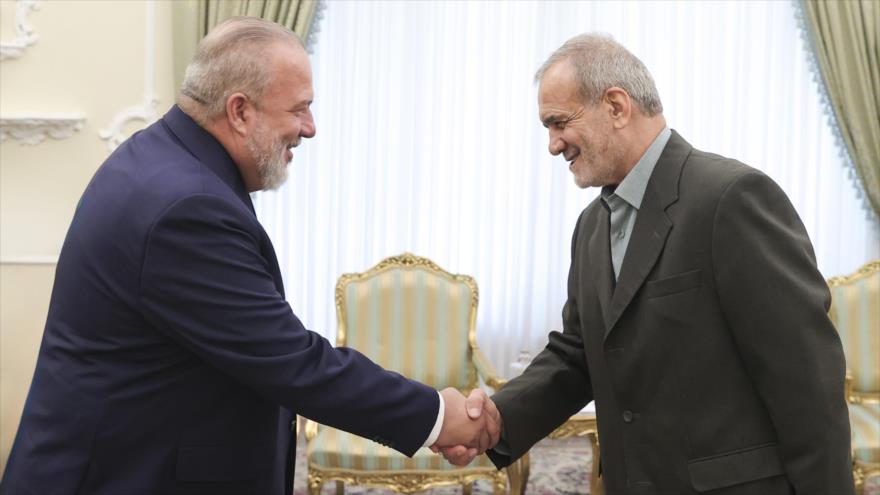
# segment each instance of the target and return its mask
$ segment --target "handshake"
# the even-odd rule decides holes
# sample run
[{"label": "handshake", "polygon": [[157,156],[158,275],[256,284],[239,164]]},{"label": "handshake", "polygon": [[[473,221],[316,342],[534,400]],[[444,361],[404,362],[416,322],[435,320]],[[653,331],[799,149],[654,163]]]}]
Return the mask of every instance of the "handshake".
[{"label": "handshake", "polygon": [[503,423],[500,413],[491,399],[480,389],[473,389],[466,399],[457,389],[449,387],[441,391],[445,404],[443,423],[436,443],[430,447],[433,452],[442,454],[447,461],[458,466],[467,465],[477,456],[494,447],[499,441]]}]

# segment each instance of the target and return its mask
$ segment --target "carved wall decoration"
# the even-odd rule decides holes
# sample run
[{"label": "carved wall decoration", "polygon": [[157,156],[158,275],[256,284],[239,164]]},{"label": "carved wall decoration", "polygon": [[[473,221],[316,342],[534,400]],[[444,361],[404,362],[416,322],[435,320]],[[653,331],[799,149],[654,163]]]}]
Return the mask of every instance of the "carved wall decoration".
[{"label": "carved wall decoration", "polygon": [[75,116],[59,117],[22,116],[24,117],[0,117],[0,142],[12,138],[26,145],[36,145],[42,142],[48,137],[58,140],[69,138],[76,132],[81,130],[85,121],[84,117]]},{"label": "carved wall decoration", "polygon": [[128,107],[116,114],[109,125],[98,133],[100,138],[107,141],[108,148],[112,153],[128,136],[124,135],[125,126],[132,121],[142,121],[145,126],[151,124],[157,117],[158,98],[155,89],[156,70],[155,57],[156,11],[156,0],[148,0],[146,4],[146,29],[144,83],[144,96],[141,104]]},{"label": "carved wall decoration", "polygon": [[99,137],[107,142],[108,149],[112,152],[128,137],[124,133],[125,126],[132,121],[138,120],[144,122],[145,125],[153,122],[156,118],[156,111],[158,104],[158,98],[153,94],[145,95],[143,103],[126,108],[117,113],[107,128],[98,131]]},{"label": "carved wall decoration", "polygon": [[0,42],[0,61],[8,59],[21,57],[25,49],[29,46],[34,44],[39,38],[27,21],[28,15],[33,11],[39,9],[38,0],[18,0],[16,5],[15,24],[15,31],[16,35],[13,40],[6,42]]}]

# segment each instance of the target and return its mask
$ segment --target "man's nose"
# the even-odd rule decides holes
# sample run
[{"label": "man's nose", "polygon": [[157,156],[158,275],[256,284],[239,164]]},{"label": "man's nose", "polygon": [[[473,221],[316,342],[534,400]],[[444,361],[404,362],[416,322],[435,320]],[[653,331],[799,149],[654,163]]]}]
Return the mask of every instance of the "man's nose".
[{"label": "man's nose", "polygon": [[300,136],[307,138],[311,138],[315,136],[316,132],[316,126],[314,121],[313,116],[310,110],[308,110],[306,116],[304,117],[300,132]]},{"label": "man's nose", "polygon": [[549,134],[549,139],[548,150],[551,155],[555,156],[561,153],[565,149],[566,145],[564,141],[559,134],[555,133],[551,130]]}]

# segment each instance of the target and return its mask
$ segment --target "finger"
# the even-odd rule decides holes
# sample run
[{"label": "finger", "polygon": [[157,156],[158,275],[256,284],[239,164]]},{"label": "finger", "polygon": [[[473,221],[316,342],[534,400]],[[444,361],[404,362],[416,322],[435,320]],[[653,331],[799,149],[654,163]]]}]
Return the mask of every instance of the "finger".
[{"label": "finger", "polygon": [[466,407],[468,412],[468,416],[472,419],[476,419],[480,417],[487,397],[485,393],[482,389],[477,388],[472,390],[466,400]]},{"label": "finger", "polygon": [[470,450],[464,450],[453,456],[447,457],[447,461],[451,464],[458,466],[465,466],[471,463],[476,455],[472,449]]},{"label": "finger", "polygon": [[486,396],[483,405],[484,409],[488,415],[490,415],[497,420],[500,418],[500,413],[497,407],[492,399]]},{"label": "finger", "polygon": [[491,443],[493,447],[499,442],[501,433],[503,426],[503,419],[499,411],[491,398],[487,398],[484,404],[484,408],[487,412],[486,417],[486,426],[492,438]]},{"label": "finger", "polygon": [[462,446],[455,446],[441,449],[444,458],[451,464],[458,466],[463,466],[469,463],[468,456],[468,449]]},{"label": "finger", "polygon": [[500,440],[501,428],[499,418],[490,413],[491,414],[486,414],[486,424],[485,428],[490,438],[489,440],[490,444],[488,448],[492,448]]},{"label": "finger", "polygon": [[432,452],[436,454],[437,453],[440,451],[440,448],[435,444],[429,447],[429,448]]},{"label": "finger", "polygon": [[481,430],[478,448],[478,453],[486,452],[491,446],[491,436],[487,428],[488,425],[484,425],[484,428]]},{"label": "finger", "polygon": [[461,457],[467,454],[467,448],[463,446],[460,445],[451,447],[441,448],[440,451],[444,457],[448,459],[451,458]]},{"label": "finger", "polygon": [[456,458],[454,464],[458,466],[465,466],[471,463],[478,454],[475,449],[468,449],[466,452]]}]

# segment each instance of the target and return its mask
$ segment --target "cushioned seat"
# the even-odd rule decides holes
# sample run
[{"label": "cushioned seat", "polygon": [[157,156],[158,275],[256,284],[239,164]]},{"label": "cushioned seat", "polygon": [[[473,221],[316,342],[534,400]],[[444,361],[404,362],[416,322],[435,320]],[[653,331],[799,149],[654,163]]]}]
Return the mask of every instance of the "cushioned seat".
[{"label": "cushioned seat", "polygon": [[871,464],[880,464],[880,404],[849,404],[852,435],[852,447],[855,461]]},{"label": "cushioned seat", "polygon": [[[363,438],[332,428],[322,428],[308,444],[307,455],[313,465],[329,469],[335,468],[353,470],[384,471],[396,471],[459,470],[459,468],[450,464],[442,457],[425,448],[419,449],[412,459],[394,450]],[[495,468],[485,454],[475,459],[469,468]]]}]

